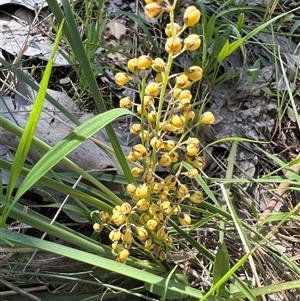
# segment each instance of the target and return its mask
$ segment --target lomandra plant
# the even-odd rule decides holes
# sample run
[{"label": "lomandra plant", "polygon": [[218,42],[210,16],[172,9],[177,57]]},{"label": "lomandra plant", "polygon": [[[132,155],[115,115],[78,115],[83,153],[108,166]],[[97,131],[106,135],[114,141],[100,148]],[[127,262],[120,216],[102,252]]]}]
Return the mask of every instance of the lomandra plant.
[{"label": "lomandra plant", "polygon": [[[129,183],[126,188],[126,192],[130,195],[132,202],[125,202],[121,205],[115,206],[112,213],[101,211],[99,215],[91,214],[96,221],[93,228],[97,231],[101,231],[105,224],[112,228],[109,237],[112,242],[112,248],[118,261],[124,263],[130,254],[130,250],[133,245],[141,246],[153,256],[162,261],[167,259],[167,250],[173,248],[173,239],[168,234],[168,221],[175,218],[181,226],[186,227],[192,223],[191,216],[186,212],[182,212],[181,203],[188,202],[199,204],[203,199],[203,193],[196,188],[191,190],[193,180],[199,175],[199,170],[205,166],[204,158],[199,155],[200,149],[200,142],[198,138],[193,136],[195,127],[208,125],[214,122],[214,117],[211,112],[207,112],[198,117],[193,108],[193,96],[189,89],[194,83],[202,79],[203,73],[200,66],[191,66],[184,71],[176,74],[172,73],[174,60],[185,52],[193,52],[201,46],[201,38],[195,34],[191,34],[182,39],[181,35],[191,27],[196,25],[201,17],[201,12],[194,6],[189,6],[184,13],[182,26],[174,22],[174,13],[176,5],[176,0],[171,4],[168,0],[156,2],[147,0],[145,7],[145,15],[149,18],[155,18],[163,14],[168,14],[171,22],[165,26],[166,41],[165,48],[167,55],[167,62],[160,57],[155,58],[145,55],[130,59],[127,64],[128,72],[120,72],[115,75],[115,81],[118,86],[125,86],[132,82],[140,93],[135,103],[130,97],[125,97],[120,100],[120,107],[135,110],[140,121],[131,125],[130,132],[135,135],[139,135],[140,143],[133,146],[126,160],[136,165],[131,169],[132,176],[138,180],[134,183]],[[158,176],[157,171],[158,167],[165,170],[166,177]],[[184,162],[188,162],[193,168],[186,170],[184,166]],[[149,79],[150,69],[154,71],[153,79]]]}]

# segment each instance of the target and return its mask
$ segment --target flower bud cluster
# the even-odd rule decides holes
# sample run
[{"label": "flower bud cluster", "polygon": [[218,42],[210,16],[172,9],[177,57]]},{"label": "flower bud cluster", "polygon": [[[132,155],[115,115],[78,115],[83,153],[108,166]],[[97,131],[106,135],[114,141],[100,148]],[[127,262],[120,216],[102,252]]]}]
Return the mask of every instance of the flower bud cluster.
[{"label": "flower bud cluster", "polygon": [[[166,1],[159,1],[145,0],[145,15],[149,18],[154,18],[165,12],[169,13],[171,22],[166,25],[165,31],[166,37],[165,50],[168,54],[168,63],[159,57],[155,58],[145,55],[130,59],[127,64],[128,73],[120,72],[115,75],[115,81],[117,85],[123,86],[134,80],[140,81],[147,76],[146,70],[151,70],[155,73],[154,80],[147,81],[145,85],[137,85],[144,87],[140,94],[140,100],[134,101],[128,97],[122,98],[119,104],[121,108],[134,109],[142,122],[131,125],[130,130],[131,134],[139,136],[141,142],[133,146],[127,157],[128,161],[138,163],[132,168],[131,173],[141,184],[131,183],[126,186],[126,192],[131,198],[133,206],[126,202],[119,206],[115,206],[112,213],[100,212],[100,220],[104,223],[113,225],[114,229],[110,232],[109,237],[112,242],[112,249],[116,255],[119,262],[125,262],[128,257],[131,245],[135,243],[143,245],[146,251],[153,251],[157,244],[162,250],[172,246],[173,241],[167,229],[169,219],[177,219],[180,225],[184,227],[189,226],[192,221],[188,212],[182,212],[181,203],[187,201],[197,205],[203,201],[203,193],[199,190],[190,189],[197,186],[195,179],[199,176],[199,172],[205,165],[204,159],[199,155],[201,146],[198,138],[192,136],[194,127],[209,125],[214,122],[214,115],[210,112],[203,113],[196,121],[196,114],[193,108],[193,96],[189,89],[192,84],[202,79],[203,72],[200,66],[191,66],[181,73],[177,74],[171,74],[171,66],[174,58],[186,51],[196,51],[201,45],[200,37],[196,34],[190,34],[184,40],[179,37],[184,30],[197,24],[202,14],[195,6],[191,6],[186,9],[183,16],[182,26],[174,22],[174,12],[176,1],[171,5]],[[155,173],[158,167],[167,170],[167,175],[162,178]],[[140,225],[136,225],[136,218],[132,219],[132,213],[139,214]],[[183,161],[191,163],[192,169],[184,170]],[[162,252],[156,256],[161,260],[167,259]],[[102,227],[94,225],[95,232]]]}]

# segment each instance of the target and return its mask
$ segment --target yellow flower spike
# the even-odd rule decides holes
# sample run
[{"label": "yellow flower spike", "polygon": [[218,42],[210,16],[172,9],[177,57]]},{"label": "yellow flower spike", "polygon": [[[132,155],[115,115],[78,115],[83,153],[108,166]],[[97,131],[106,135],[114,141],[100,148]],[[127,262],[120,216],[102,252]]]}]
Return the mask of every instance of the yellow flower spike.
[{"label": "yellow flower spike", "polygon": [[122,245],[124,244],[117,242],[119,241],[116,241],[112,243],[111,247],[113,251],[117,254],[122,250],[124,246]]},{"label": "yellow flower spike", "polygon": [[140,216],[140,220],[142,223],[146,223],[150,218],[150,216],[146,213],[142,213]]},{"label": "yellow flower spike", "polygon": [[137,64],[138,68],[143,70],[148,69],[150,68],[153,62],[152,58],[151,57],[146,55],[144,55],[140,56],[137,60]]},{"label": "yellow flower spike", "polygon": [[124,213],[120,212],[115,212],[111,217],[112,222],[113,222],[115,225],[120,226],[125,223],[126,219],[126,215]]},{"label": "yellow flower spike", "polygon": [[139,70],[139,68],[137,64],[138,60],[137,58],[132,58],[134,59],[130,59],[127,64],[128,70],[133,73],[136,74]]},{"label": "yellow flower spike", "polygon": [[163,192],[164,191],[164,187],[163,183],[159,182],[158,182],[154,184],[152,188],[152,193],[154,194],[158,194]]},{"label": "yellow flower spike", "polygon": [[159,4],[155,2],[154,2],[147,4],[144,8],[144,10],[146,17],[150,19],[153,18],[157,17],[159,15],[163,12],[163,7]]},{"label": "yellow flower spike", "polygon": [[154,149],[158,149],[162,148],[163,144],[163,139],[159,137],[154,137],[150,140],[150,144]]},{"label": "yellow flower spike", "polygon": [[198,170],[196,168],[192,168],[194,169],[191,169],[188,171],[183,174],[190,179],[195,179],[199,174]]},{"label": "yellow flower spike", "polygon": [[165,226],[163,226],[158,229],[156,234],[158,239],[160,240],[164,240],[168,237],[167,232]]},{"label": "yellow flower spike", "polygon": [[160,73],[165,71],[166,63],[160,58],[155,58],[151,67],[152,67],[152,68],[155,72]]},{"label": "yellow flower spike", "polygon": [[136,204],[136,208],[141,211],[145,211],[149,208],[150,204],[148,200],[144,198],[140,199]]},{"label": "yellow flower spike", "polygon": [[159,254],[158,258],[162,261],[165,261],[167,259],[167,255],[164,251],[160,251]]},{"label": "yellow flower spike", "polygon": [[160,206],[160,210],[165,214],[167,215],[171,215],[174,209],[174,204],[172,202],[168,201],[166,201],[162,202],[159,206]]},{"label": "yellow flower spike", "polygon": [[173,35],[172,27],[172,23],[167,24],[165,28],[165,33],[167,36],[168,37],[176,36],[180,31],[181,29],[180,25],[177,23],[173,22],[173,25],[174,33]]},{"label": "yellow flower spike", "polygon": [[166,191],[161,192],[159,195],[158,193],[158,197],[161,202],[168,201],[170,200],[170,194]]},{"label": "yellow flower spike", "polygon": [[183,20],[185,26],[188,27],[196,25],[200,19],[201,15],[201,13],[195,6],[191,6],[187,8],[184,13]]},{"label": "yellow flower spike", "polygon": [[142,240],[146,239],[148,237],[148,233],[146,229],[142,227],[136,227],[136,228],[135,232],[139,239]]},{"label": "yellow flower spike", "polygon": [[152,96],[146,95],[143,100],[144,102],[144,107],[149,108],[154,105],[154,98]]},{"label": "yellow flower spike", "polygon": [[121,239],[124,243],[129,244],[131,244],[133,240],[133,236],[131,231],[130,229],[126,229],[124,233],[121,235]]},{"label": "yellow flower spike", "polygon": [[147,184],[151,184],[154,183],[155,178],[151,169],[145,172],[144,173],[142,177],[143,182]]},{"label": "yellow flower spike", "polygon": [[175,55],[181,52],[182,48],[182,42],[180,38],[176,36],[175,37],[171,37],[167,39],[165,46],[165,50],[167,53],[171,53]]},{"label": "yellow flower spike", "polygon": [[119,229],[116,229],[112,230],[109,234],[109,238],[112,242],[116,242],[120,240],[121,238],[122,233],[121,232]]},{"label": "yellow flower spike", "polygon": [[180,212],[178,215],[178,219],[181,226],[187,226],[191,224],[191,217],[186,213]]},{"label": "yellow flower spike", "polygon": [[191,35],[184,39],[184,49],[191,52],[197,50],[201,45],[201,41],[200,37],[196,34],[191,34]]},{"label": "yellow flower spike", "polygon": [[149,208],[149,213],[152,215],[154,215],[160,212],[160,207],[156,204],[151,204]]},{"label": "yellow flower spike", "polygon": [[125,214],[130,214],[132,210],[132,206],[127,202],[124,202],[120,207],[120,211]]},{"label": "yellow flower spike", "polygon": [[115,75],[115,83],[120,86],[126,85],[131,79],[131,78],[128,74],[123,72],[120,72]]},{"label": "yellow flower spike", "polygon": [[101,211],[99,214],[99,218],[100,218],[102,222],[106,223],[110,221],[110,215],[109,213],[105,211]]},{"label": "yellow flower spike", "polygon": [[119,104],[120,108],[125,108],[129,109],[132,108],[133,104],[133,102],[129,97],[125,97],[125,98],[120,99]]},{"label": "yellow flower spike", "polygon": [[148,188],[146,184],[143,184],[139,186],[136,191],[136,195],[137,195],[141,198],[146,198],[148,195]]},{"label": "yellow flower spike", "polygon": [[172,152],[174,153],[170,154],[170,156],[172,163],[176,163],[178,160],[179,156],[178,152]]},{"label": "yellow flower spike", "polygon": [[191,100],[193,97],[190,91],[188,90],[182,90],[179,95],[178,98],[179,99],[187,99]]},{"label": "yellow flower spike", "polygon": [[131,128],[130,129],[130,133],[133,134],[139,134],[142,130],[142,125],[140,124],[132,124]]},{"label": "yellow flower spike", "polygon": [[[187,98],[183,98],[185,99],[180,99],[179,104],[179,109],[184,112],[187,111],[189,111],[191,108],[192,107],[191,104],[190,100]],[[185,118],[184,114],[183,117]]]},{"label": "yellow flower spike", "polygon": [[162,167],[169,167],[167,166],[171,165],[172,161],[170,155],[166,154],[162,154],[158,161],[158,164]]},{"label": "yellow flower spike", "polygon": [[170,122],[170,123],[176,127],[181,127],[185,125],[185,117],[184,119],[183,115],[179,114],[176,114],[172,116]]},{"label": "yellow flower spike", "polygon": [[183,90],[179,89],[181,88],[176,88],[172,91],[172,95],[175,100],[177,100],[180,96],[180,95]]},{"label": "yellow flower spike", "polygon": [[158,83],[154,82],[150,82],[146,87],[145,90],[145,94],[150,96],[155,97],[159,95],[160,91],[160,87]]},{"label": "yellow flower spike", "polygon": [[156,73],[155,80],[156,83],[162,83],[163,81],[163,74],[161,73]]},{"label": "yellow flower spike", "polygon": [[193,81],[197,81],[202,79],[203,73],[202,68],[198,66],[193,66],[189,68],[188,68],[186,72],[187,77],[188,75],[189,80]]},{"label": "yellow flower spike", "polygon": [[143,141],[148,141],[150,137],[149,131],[145,130],[143,131],[139,134],[140,139]]},{"label": "yellow flower spike", "polygon": [[146,157],[148,155],[147,153],[147,149],[142,144],[138,144],[132,147],[132,151],[135,157],[139,159],[142,158]]},{"label": "yellow flower spike", "polygon": [[138,159],[134,156],[133,152],[130,152],[126,158],[128,159],[126,160],[129,160],[131,162],[136,162],[137,160]]},{"label": "yellow flower spike", "polygon": [[128,250],[129,249],[123,248],[119,253],[117,259],[118,262],[125,263],[125,262],[129,256],[130,254]]},{"label": "yellow flower spike", "polygon": [[133,176],[133,177],[137,178],[142,175],[143,171],[141,168],[137,167],[133,167],[131,170],[131,172]]},{"label": "yellow flower spike", "polygon": [[199,156],[195,156],[191,163],[194,168],[203,169],[205,166],[205,162],[203,157]]},{"label": "yellow flower spike", "polygon": [[183,89],[189,86],[191,83],[188,78],[187,75],[183,74],[182,74],[180,75],[179,75],[176,79],[175,83],[177,88]]},{"label": "yellow flower spike", "polygon": [[193,111],[185,111],[184,110],[183,115],[185,118],[186,122],[193,120],[194,120],[195,116],[195,112]]},{"label": "yellow flower spike", "polygon": [[191,193],[189,197],[190,201],[193,203],[198,204],[202,202],[204,198],[203,195],[204,194],[200,191],[196,191],[192,193]]},{"label": "yellow flower spike", "polygon": [[170,175],[166,177],[164,181],[164,185],[168,187],[169,190],[175,187],[177,183],[177,179],[174,175]]},{"label": "yellow flower spike", "polygon": [[137,111],[140,115],[144,115],[147,114],[148,110],[148,108],[144,106],[140,105],[137,106]]},{"label": "yellow flower spike", "polygon": [[189,193],[189,190],[186,185],[180,183],[176,188],[176,190],[175,194],[177,198],[182,199],[186,197]]},{"label": "yellow flower spike", "polygon": [[204,125],[208,125],[212,124],[215,120],[215,118],[212,112],[206,112],[200,116],[199,123]]},{"label": "yellow flower spike", "polygon": [[165,219],[163,218],[165,218],[163,213],[161,212],[158,213],[154,215],[153,216],[152,218],[156,221],[158,222],[156,223],[159,223]]},{"label": "yellow flower spike", "polygon": [[166,151],[170,151],[174,149],[176,145],[175,142],[176,141],[171,140],[168,140],[164,141],[164,143],[163,147]]},{"label": "yellow flower spike", "polygon": [[132,184],[128,184],[126,187],[126,192],[131,195],[135,192],[137,188],[136,185]]},{"label": "yellow flower spike", "polygon": [[154,244],[152,239],[150,238],[146,240],[144,244],[146,250],[149,251],[153,249],[154,248]]},{"label": "yellow flower spike", "polygon": [[146,224],[150,231],[151,229],[152,231],[155,230],[158,225],[158,222],[157,221],[153,219],[149,219]]},{"label": "yellow flower spike", "polygon": [[148,117],[149,122],[154,123],[156,122],[157,114],[153,109],[152,111],[150,111],[147,115],[147,119]]},{"label": "yellow flower spike", "polygon": [[188,144],[186,148],[186,154],[191,157],[196,155],[200,150],[200,147],[196,146],[198,145],[192,144]]},{"label": "yellow flower spike", "polygon": [[101,231],[104,227],[103,223],[94,223],[93,228],[94,231],[97,232],[101,232]]}]

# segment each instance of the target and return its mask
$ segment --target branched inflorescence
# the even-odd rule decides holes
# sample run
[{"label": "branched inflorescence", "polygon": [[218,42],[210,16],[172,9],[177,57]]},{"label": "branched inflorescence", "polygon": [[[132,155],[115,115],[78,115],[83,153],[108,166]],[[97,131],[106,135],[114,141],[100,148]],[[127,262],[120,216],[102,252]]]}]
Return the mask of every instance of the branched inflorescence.
[{"label": "branched inflorescence", "polygon": [[[133,146],[131,151],[127,157],[128,161],[137,164],[131,169],[132,175],[142,184],[131,183],[127,185],[126,192],[130,195],[132,203],[125,202],[121,205],[115,206],[111,214],[103,211],[99,213],[100,223],[95,223],[94,230],[101,231],[103,222],[115,227],[108,236],[112,242],[112,249],[117,255],[117,261],[125,262],[128,257],[132,244],[143,246],[144,250],[152,253],[161,260],[166,260],[165,249],[172,248],[173,242],[172,237],[168,236],[167,226],[170,219],[177,219],[181,226],[187,226],[191,224],[191,218],[188,213],[182,212],[181,205],[184,200],[196,204],[202,202],[203,196],[201,190],[191,190],[189,183],[199,175],[199,170],[203,168],[205,163],[203,158],[199,155],[200,149],[200,140],[193,136],[193,128],[200,125],[208,125],[214,122],[214,115],[210,112],[203,113],[196,121],[196,115],[192,108],[193,96],[189,89],[192,84],[202,79],[202,70],[200,66],[191,66],[184,72],[177,74],[172,74],[172,65],[174,59],[186,51],[192,52],[199,48],[201,44],[200,37],[196,34],[191,34],[181,40],[180,35],[188,28],[197,24],[201,16],[200,11],[194,6],[188,7],[184,13],[182,26],[174,22],[174,12],[176,1],[171,5],[167,0],[161,1],[146,0],[145,15],[149,18],[154,18],[163,13],[169,13],[170,22],[165,29],[166,37],[165,50],[168,54],[167,63],[161,58],[152,58],[146,55],[130,59],[128,63],[128,73],[120,72],[115,75],[115,81],[117,85],[123,86],[132,81],[136,83],[140,95],[138,103],[134,103],[131,98],[125,97],[120,100],[120,108],[135,108],[141,122],[132,124],[130,132],[135,135],[139,135],[141,142]],[[155,73],[154,81],[147,81],[148,75],[147,71],[152,69]],[[157,175],[157,168],[163,168],[167,174],[163,179]],[[188,170],[184,168],[183,161],[188,163],[193,167]],[[140,221],[136,219],[137,213]]]}]

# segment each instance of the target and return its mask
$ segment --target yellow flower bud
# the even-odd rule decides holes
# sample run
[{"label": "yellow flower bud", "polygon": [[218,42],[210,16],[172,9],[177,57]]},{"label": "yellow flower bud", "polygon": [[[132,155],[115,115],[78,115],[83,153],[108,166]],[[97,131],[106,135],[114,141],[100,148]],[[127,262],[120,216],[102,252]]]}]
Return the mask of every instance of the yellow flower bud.
[{"label": "yellow flower bud", "polygon": [[126,187],[126,192],[131,195],[135,192],[137,187],[133,184],[128,184]]},{"label": "yellow flower bud", "polygon": [[170,151],[174,149],[176,145],[175,142],[176,141],[171,140],[168,140],[164,141],[164,143],[163,148],[168,151]]},{"label": "yellow flower bud", "polygon": [[144,101],[143,105],[144,103],[144,107],[149,108],[154,105],[154,98],[152,96],[146,95],[143,100]]},{"label": "yellow flower bud", "polygon": [[167,215],[171,215],[174,209],[174,204],[172,202],[168,201],[165,201],[163,202],[159,205],[160,209],[163,213]]},{"label": "yellow flower bud", "polygon": [[155,179],[152,171],[151,169],[145,172],[144,173],[142,177],[143,182],[147,184],[152,184],[154,181]]},{"label": "yellow flower bud", "polygon": [[140,56],[137,60],[137,65],[139,69],[147,69],[151,67],[153,61],[151,57],[146,55],[144,55]]},{"label": "yellow flower bud", "polygon": [[187,75],[183,74],[179,75],[176,79],[176,87],[181,88],[179,89],[183,89],[189,86],[191,83],[188,78]]},{"label": "yellow flower bud", "polygon": [[152,193],[154,194],[158,194],[164,191],[164,187],[163,183],[160,183],[158,182],[154,184],[152,188]]},{"label": "yellow flower bud", "polygon": [[141,185],[137,188],[136,193],[140,198],[146,198],[148,195],[148,188],[146,184],[143,184]]},{"label": "yellow flower bud", "polygon": [[125,262],[129,256],[130,254],[128,250],[128,249],[123,248],[118,255],[117,260],[117,261],[121,263],[125,263]]},{"label": "yellow flower bud", "polygon": [[162,83],[163,81],[163,77],[162,73],[156,73],[155,80],[156,83]]},{"label": "yellow flower bud", "polygon": [[142,131],[139,135],[139,136],[142,141],[148,141],[149,139],[150,134],[149,133],[147,130]]},{"label": "yellow flower bud", "polygon": [[133,104],[133,102],[129,97],[125,97],[125,98],[120,99],[119,104],[120,108],[125,108],[129,109],[132,108]]},{"label": "yellow flower bud", "polygon": [[130,152],[127,157],[127,161],[128,160],[131,162],[136,162],[137,160],[138,159],[134,156],[133,152]]},{"label": "yellow flower bud", "polygon": [[111,247],[114,252],[118,254],[123,248],[123,246],[124,248],[123,243],[118,243],[120,242],[116,241],[112,243]]},{"label": "yellow flower bud", "polygon": [[140,220],[142,223],[146,223],[150,218],[150,216],[148,214],[144,213],[143,212],[140,216]]},{"label": "yellow flower bud", "polygon": [[194,119],[195,117],[195,112],[193,111],[185,111],[184,110],[183,115],[186,121],[187,122]]},{"label": "yellow flower bud", "polygon": [[194,51],[200,47],[201,46],[201,42],[200,37],[196,34],[192,34],[185,38],[184,41],[184,49],[190,51]]},{"label": "yellow flower bud", "polygon": [[147,114],[148,109],[146,109],[148,108],[142,105],[138,105],[137,107],[137,111],[140,115],[144,115]]},{"label": "yellow flower bud", "polygon": [[164,185],[168,187],[169,190],[175,187],[175,186],[177,182],[177,180],[175,176],[174,175],[170,175],[166,177],[164,181]]},{"label": "yellow flower bud", "polygon": [[157,113],[153,110],[151,111],[147,114],[147,119],[148,117],[149,122],[154,123],[156,122]]},{"label": "yellow flower bud", "polygon": [[191,218],[188,214],[181,212],[178,215],[178,219],[181,226],[187,226],[191,224]]},{"label": "yellow flower bud", "polygon": [[189,68],[188,68],[186,72],[187,77],[188,75],[189,80],[193,81],[197,81],[202,79],[203,72],[201,67],[197,66],[193,66]]},{"label": "yellow flower bud", "polygon": [[184,127],[173,127],[172,132],[175,134],[182,134],[184,131]]},{"label": "yellow flower bud", "polygon": [[172,92],[172,96],[175,100],[178,99],[182,91],[180,88],[175,88]]},{"label": "yellow flower bud", "polygon": [[177,198],[182,199],[186,197],[189,193],[189,190],[186,185],[180,183],[176,188],[176,193],[175,193]]},{"label": "yellow flower bud", "polygon": [[192,193],[191,193],[189,197],[190,201],[196,204],[198,204],[202,202],[203,200],[203,195],[201,191],[196,191]]},{"label": "yellow flower bud", "polygon": [[124,202],[120,207],[120,212],[124,213],[125,214],[130,214],[132,210],[132,206],[127,202]]},{"label": "yellow flower bud", "polygon": [[159,137],[154,137],[150,140],[150,144],[154,149],[158,149],[162,147],[163,145],[163,139]]},{"label": "yellow flower bud", "polygon": [[124,233],[121,236],[122,241],[127,244],[131,244],[133,240],[133,237],[130,229],[126,229]]},{"label": "yellow flower bud", "polygon": [[162,154],[158,161],[158,164],[163,167],[168,167],[172,162],[171,157],[170,159],[170,155],[166,154]]},{"label": "yellow flower bud", "polygon": [[169,195],[168,191],[164,191],[158,194],[159,201],[160,200],[162,202],[169,201],[170,199],[170,193]]},{"label": "yellow flower bud", "polygon": [[191,157],[196,155],[199,151],[200,149],[201,148],[194,144],[188,144],[186,148],[186,154]]},{"label": "yellow flower bud", "polygon": [[113,242],[116,242],[120,240],[121,238],[122,233],[121,232],[119,229],[115,229],[111,231],[109,235],[109,239]]},{"label": "yellow flower bud", "polygon": [[136,191],[131,197],[132,201],[135,202],[139,201],[140,199],[140,198],[136,193]]},{"label": "yellow flower bud", "polygon": [[164,251],[160,251],[159,254],[158,258],[162,261],[165,261],[167,259],[167,255]]},{"label": "yellow flower bud", "polygon": [[191,100],[193,97],[190,91],[188,90],[182,90],[179,95],[178,98],[181,99],[187,99]]},{"label": "yellow flower bud", "polygon": [[180,38],[175,36],[176,37],[171,37],[167,39],[165,46],[165,50],[167,53],[171,53],[175,55],[179,53],[182,49],[182,43]]},{"label": "yellow flower bud", "polygon": [[140,133],[142,129],[142,125],[140,124],[132,124],[131,128],[130,129],[130,133],[133,134],[138,134]]},{"label": "yellow flower bud", "polygon": [[170,156],[172,163],[176,163],[178,161],[179,155],[177,152],[174,152],[170,154]]},{"label": "yellow flower bud", "polygon": [[155,220],[158,224],[159,223],[165,219],[163,218],[165,218],[163,213],[161,212],[158,213],[152,216],[154,217],[152,217],[154,221]]},{"label": "yellow flower bud", "polygon": [[103,223],[94,223],[93,228],[95,232],[101,232],[101,231],[104,227]]},{"label": "yellow flower bud", "polygon": [[172,116],[170,122],[172,124],[176,127],[181,127],[185,125],[185,120],[183,116],[179,114],[176,114]]},{"label": "yellow flower bud", "polygon": [[120,86],[126,85],[131,79],[131,78],[128,74],[123,72],[120,72],[115,75],[115,83]]},{"label": "yellow flower bud", "polygon": [[163,7],[159,4],[155,2],[151,3],[150,3],[145,6],[144,9],[146,17],[150,19],[153,18],[157,17],[158,15],[162,13],[163,9]]},{"label": "yellow flower bud", "polygon": [[186,142],[188,144],[193,144],[198,147],[200,148],[200,141],[199,139],[194,137],[190,137]]},{"label": "yellow flower bud", "polygon": [[145,158],[148,155],[147,152],[146,148],[141,144],[138,144],[132,147],[132,151],[135,157],[139,159],[141,158]]},{"label": "yellow flower bud", "polygon": [[165,28],[165,34],[169,37],[175,36],[179,33],[181,29],[180,25],[174,22],[173,23],[173,29],[172,27],[172,23],[167,24]]},{"label": "yellow flower bud", "polygon": [[187,27],[193,26],[197,24],[200,19],[201,15],[200,11],[194,6],[190,6],[185,10],[183,18],[184,24]]},{"label": "yellow flower bud", "polygon": [[137,167],[133,167],[131,171],[131,172],[133,176],[133,177],[137,178],[142,175],[143,171],[141,168]]},{"label": "yellow flower bud", "polygon": [[146,240],[144,244],[146,250],[149,251],[153,249],[154,248],[154,244],[152,239],[150,238]]},{"label": "yellow flower bud", "polygon": [[110,221],[110,215],[109,213],[105,211],[101,211],[99,214],[99,218],[100,218],[102,222],[106,223]]},{"label": "yellow flower bud", "polygon": [[173,241],[172,237],[170,237],[168,236],[163,242],[167,247],[171,247],[173,245]]},{"label": "yellow flower bud", "polygon": [[127,64],[128,70],[133,73],[137,73],[139,70],[139,68],[137,64],[138,61],[137,58],[132,58],[134,59],[130,59]]},{"label": "yellow flower bud", "polygon": [[136,204],[136,208],[141,211],[145,211],[149,208],[150,204],[148,200],[144,198],[140,199]]},{"label": "yellow flower bud", "polygon": [[149,213],[152,215],[154,215],[160,212],[160,207],[156,204],[151,204],[149,208]]},{"label": "yellow flower bud", "polygon": [[158,225],[158,222],[157,221],[153,219],[149,219],[146,224],[150,231],[151,230],[155,230]]},{"label": "yellow flower bud", "polygon": [[120,226],[125,223],[126,219],[126,215],[124,213],[120,212],[115,212],[111,217],[111,221],[118,226]]},{"label": "yellow flower bud", "polygon": [[160,92],[160,88],[159,84],[155,82],[152,82],[148,84],[145,89],[145,94],[150,96],[154,97],[158,96]]},{"label": "yellow flower bud", "polygon": [[146,239],[148,237],[148,233],[146,229],[142,227],[136,227],[136,228],[135,232],[139,239],[142,240]]},{"label": "yellow flower bud", "polygon": [[203,157],[199,156],[195,156],[192,161],[191,163],[194,168],[203,169],[205,165],[205,162]]},{"label": "yellow flower bud", "polygon": [[[192,107],[191,104],[190,100],[187,98],[183,98],[185,99],[180,99],[179,102],[179,109],[185,112],[185,111],[189,111],[191,108]],[[184,118],[184,115],[183,116]]]},{"label": "yellow flower bud", "polygon": [[164,72],[166,65],[166,63],[160,58],[155,58],[155,60],[153,62],[152,66],[151,66],[154,71],[158,73],[163,72]]},{"label": "yellow flower bud", "polygon": [[191,169],[188,171],[183,174],[190,179],[195,179],[199,174],[198,170],[194,168],[192,169]]},{"label": "yellow flower bud", "polygon": [[164,124],[162,128],[163,131],[167,132],[171,132],[172,131],[174,126],[170,123],[166,123],[168,124]]},{"label": "yellow flower bud", "polygon": [[200,116],[199,123],[204,125],[208,125],[212,124],[215,120],[215,118],[212,112],[206,112]]},{"label": "yellow flower bud", "polygon": [[167,232],[165,226],[163,226],[158,229],[156,234],[158,239],[161,240],[163,240],[167,238],[168,237]]}]

